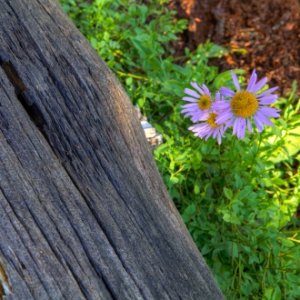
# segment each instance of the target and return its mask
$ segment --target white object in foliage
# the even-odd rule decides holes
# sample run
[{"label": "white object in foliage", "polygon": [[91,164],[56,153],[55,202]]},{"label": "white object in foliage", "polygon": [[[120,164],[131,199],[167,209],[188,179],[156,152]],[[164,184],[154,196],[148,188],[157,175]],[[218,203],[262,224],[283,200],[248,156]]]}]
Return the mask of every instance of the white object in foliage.
[{"label": "white object in foliage", "polygon": [[140,121],[146,137],[148,141],[151,146],[155,147],[161,144],[163,141],[162,135],[158,133],[154,127],[148,122],[146,117],[141,114],[140,109],[136,106],[135,105],[136,112],[137,110],[138,116]]}]

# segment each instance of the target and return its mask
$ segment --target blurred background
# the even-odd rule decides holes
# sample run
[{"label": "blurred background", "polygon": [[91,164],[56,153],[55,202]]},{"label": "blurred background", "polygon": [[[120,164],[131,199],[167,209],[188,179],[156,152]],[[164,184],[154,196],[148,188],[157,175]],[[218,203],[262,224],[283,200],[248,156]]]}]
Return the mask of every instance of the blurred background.
[{"label": "blurred background", "polygon": [[229,52],[223,59],[212,62],[223,70],[235,68],[242,68],[248,72],[254,68],[265,73],[272,81],[272,83],[281,87],[281,92],[288,92],[294,79],[300,81],[300,2],[297,0],[271,0],[259,1],[251,0],[247,1],[239,0],[170,0],[170,7],[177,11],[177,17],[188,19],[188,29],[181,35],[181,39],[176,46],[179,52],[188,47],[195,50],[199,44],[209,40],[217,44],[225,46]]}]

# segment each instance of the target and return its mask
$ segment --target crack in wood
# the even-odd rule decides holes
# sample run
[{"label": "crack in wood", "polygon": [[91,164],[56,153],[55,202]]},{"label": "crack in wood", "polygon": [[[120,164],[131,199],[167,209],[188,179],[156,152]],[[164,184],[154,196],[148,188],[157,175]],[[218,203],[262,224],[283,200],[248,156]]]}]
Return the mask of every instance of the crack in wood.
[{"label": "crack in wood", "polygon": [[[19,73],[11,61],[7,57],[0,53],[0,65],[4,71],[7,77],[14,88],[16,96],[25,110],[29,116],[31,120],[42,134],[48,143],[50,148],[55,152],[43,127],[45,123],[43,118],[42,113],[38,107],[33,101],[29,99],[31,93],[26,93],[29,91],[20,76]],[[102,280],[110,295],[112,299],[116,299],[117,296],[114,291],[109,282],[98,268],[94,265],[93,261],[86,250],[85,251],[89,261],[97,274]],[[81,195],[89,206],[89,202],[85,195],[82,192],[76,182],[72,177],[72,176],[66,168],[64,168],[68,174],[70,179]],[[87,296],[83,286],[82,287],[79,278],[74,277],[83,295]],[[108,237],[103,227],[92,208],[90,206],[91,212],[95,215],[98,224],[101,228],[108,239]],[[57,80],[48,67],[47,70],[55,85],[57,85]],[[1,285],[1,280],[0,283],[0,298],[2,289],[4,296],[7,289],[7,283],[4,290]],[[68,266],[73,275],[75,275],[72,271],[72,267]],[[114,245],[111,245],[114,250]],[[1,273],[0,275],[0,281],[1,279]]]},{"label": "crack in wood", "polygon": [[0,53],[0,64],[10,82],[13,86],[15,90],[16,95],[18,99],[28,114],[30,118],[37,127],[43,134],[43,125],[45,122],[39,109],[35,103],[31,101],[28,95],[28,89],[19,75],[18,71],[8,57]]},{"label": "crack in wood", "polygon": [[[16,68],[8,56],[0,52],[0,65],[4,71],[7,77],[14,88],[16,96],[27,113],[31,120],[42,134],[48,143],[50,148],[55,152],[43,127],[44,127],[45,122],[43,118],[42,113],[36,104],[30,98],[30,94],[29,90],[24,83]],[[95,217],[99,226],[100,226],[112,248],[116,250],[114,246],[111,242],[101,223],[97,215],[90,206],[88,200],[77,184],[76,179],[75,181],[67,168],[64,168],[68,175],[70,179],[81,195],[84,198],[92,213]],[[93,261],[86,250],[87,257],[94,269],[97,274],[102,280],[110,295],[112,299],[116,299],[116,295],[113,288],[110,285],[109,280],[103,275],[101,270],[100,270],[94,265]],[[54,85],[59,89],[60,87],[58,83],[57,79],[45,61],[46,68],[50,77],[53,81]],[[74,278],[77,282],[82,292],[86,297],[86,293],[82,289],[78,280],[78,278]],[[42,55],[40,59],[43,59]],[[117,251],[116,253],[117,257],[118,255]],[[120,261],[123,265],[121,259]]]},{"label": "crack in wood", "polygon": [[9,80],[13,85],[16,91],[17,96],[18,95],[25,91],[26,89],[25,85],[19,76],[16,70],[10,61],[2,61],[1,57],[0,60],[0,62],[1,66],[6,74]]}]

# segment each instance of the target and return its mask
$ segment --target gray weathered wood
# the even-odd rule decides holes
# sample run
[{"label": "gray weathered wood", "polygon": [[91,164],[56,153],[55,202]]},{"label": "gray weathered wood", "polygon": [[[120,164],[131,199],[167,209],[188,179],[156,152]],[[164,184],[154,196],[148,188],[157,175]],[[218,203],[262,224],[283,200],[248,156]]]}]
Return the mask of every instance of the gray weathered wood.
[{"label": "gray weathered wood", "polygon": [[81,35],[61,11],[56,1],[44,0],[0,0],[0,238],[0,298],[15,299],[222,299],[222,296],[201,256],[197,250],[168,195],[156,168],[135,112],[121,86]]}]

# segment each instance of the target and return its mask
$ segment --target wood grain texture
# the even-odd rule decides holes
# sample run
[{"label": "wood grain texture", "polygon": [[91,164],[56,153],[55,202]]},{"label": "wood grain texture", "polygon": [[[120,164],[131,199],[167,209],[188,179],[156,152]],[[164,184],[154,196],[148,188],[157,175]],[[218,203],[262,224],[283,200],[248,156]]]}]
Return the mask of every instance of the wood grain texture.
[{"label": "wood grain texture", "polygon": [[155,165],[135,112],[122,88],[102,61],[53,0],[0,0],[0,237],[0,295],[6,299],[205,299],[223,299],[208,269],[190,237],[168,195]]}]

